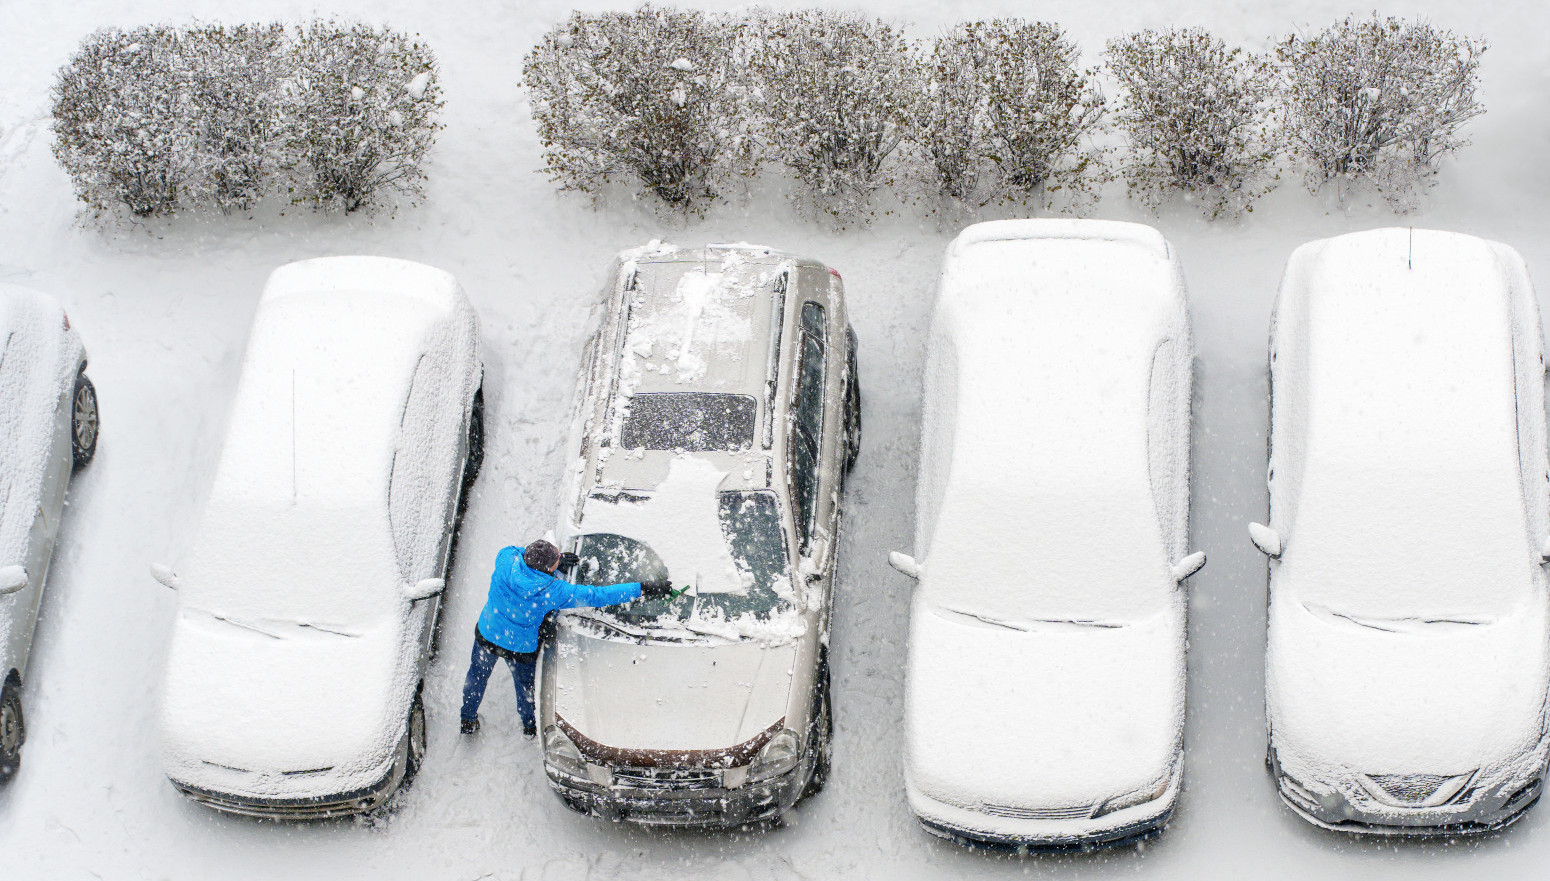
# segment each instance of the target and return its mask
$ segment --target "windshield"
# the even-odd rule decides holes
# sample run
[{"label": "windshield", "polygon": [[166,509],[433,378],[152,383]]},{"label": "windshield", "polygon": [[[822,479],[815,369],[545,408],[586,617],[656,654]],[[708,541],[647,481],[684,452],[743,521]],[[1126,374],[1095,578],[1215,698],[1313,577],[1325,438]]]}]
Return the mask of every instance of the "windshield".
[{"label": "windshield", "polygon": [[[579,537],[575,551],[581,559],[574,580],[585,585],[672,578],[675,589],[688,588],[680,597],[638,601],[609,609],[609,613],[634,624],[648,625],[661,617],[685,622],[693,618],[728,619],[750,614],[764,619],[789,607],[792,590],[787,564],[787,550],[776,496],[768,491],[730,491],[718,493],[717,511],[721,537],[736,569],[737,581],[732,590],[723,585],[713,592],[707,574],[695,568],[703,561],[685,558],[672,561],[672,567],[646,542],[614,532],[587,533]],[[595,495],[588,504],[641,504],[625,493],[615,500]]]},{"label": "windshield", "polygon": [[644,449],[664,451],[737,451],[750,449],[753,445],[757,402],[752,396],[734,394],[696,393],[640,393],[630,398],[629,413],[622,426],[620,444],[627,449]]}]

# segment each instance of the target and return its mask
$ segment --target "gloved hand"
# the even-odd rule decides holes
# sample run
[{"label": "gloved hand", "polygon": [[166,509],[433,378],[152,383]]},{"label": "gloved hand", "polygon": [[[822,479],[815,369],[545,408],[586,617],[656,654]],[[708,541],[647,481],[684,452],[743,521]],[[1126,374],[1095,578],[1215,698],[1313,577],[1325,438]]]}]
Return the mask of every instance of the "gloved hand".
[{"label": "gloved hand", "polygon": [[669,597],[673,591],[671,579],[642,580],[642,596],[649,599]]},{"label": "gloved hand", "polygon": [[576,553],[566,552],[560,555],[557,567],[557,571],[568,575],[574,567],[578,564],[580,559]]}]

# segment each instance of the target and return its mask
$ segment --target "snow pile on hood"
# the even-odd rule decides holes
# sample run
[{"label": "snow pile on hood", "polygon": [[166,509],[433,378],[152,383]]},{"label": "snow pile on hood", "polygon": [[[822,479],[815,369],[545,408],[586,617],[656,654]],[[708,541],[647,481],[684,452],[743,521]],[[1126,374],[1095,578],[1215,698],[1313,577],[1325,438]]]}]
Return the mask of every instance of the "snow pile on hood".
[{"label": "snow pile on hood", "polygon": [[1172,776],[1181,747],[1184,692],[1184,643],[1179,632],[1182,609],[1175,607],[1119,628],[1047,623],[1014,629],[977,621],[916,602],[911,615],[912,652],[905,685],[911,709],[906,715],[906,767],[911,787],[930,798],[969,809],[1096,806],[1105,800],[1144,790]]},{"label": "snow pile on hood", "polygon": [[83,349],[77,333],[64,329],[64,312],[57,302],[43,293],[12,285],[0,284],[0,567],[21,563],[38,506],[59,407],[67,404]]}]

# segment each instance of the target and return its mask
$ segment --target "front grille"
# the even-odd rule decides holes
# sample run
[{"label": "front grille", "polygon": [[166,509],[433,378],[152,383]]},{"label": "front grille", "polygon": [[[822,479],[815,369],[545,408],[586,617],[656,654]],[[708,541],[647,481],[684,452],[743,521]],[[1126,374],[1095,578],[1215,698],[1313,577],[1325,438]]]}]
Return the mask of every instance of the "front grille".
[{"label": "front grille", "polygon": [[1093,805],[1049,807],[1022,807],[993,804],[985,804],[984,809],[987,813],[1015,819],[1036,820],[1056,820],[1089,819],[1094,811]]},{"label": "front grille", "polygon": [[1365,774],[1369,791],[1380,800],[1396,806],[1407,807],[1437,807],[1452,801],[1465,787],[1472,775],[1398,774]]},{"label": "front grille", "polygon": [[703,769],[683,769],[626,767],[615,769],[613,773],[613,785],[638,789],[657,790],[700,790],[715,789],[721,787],[721,774],[719,770]]}]

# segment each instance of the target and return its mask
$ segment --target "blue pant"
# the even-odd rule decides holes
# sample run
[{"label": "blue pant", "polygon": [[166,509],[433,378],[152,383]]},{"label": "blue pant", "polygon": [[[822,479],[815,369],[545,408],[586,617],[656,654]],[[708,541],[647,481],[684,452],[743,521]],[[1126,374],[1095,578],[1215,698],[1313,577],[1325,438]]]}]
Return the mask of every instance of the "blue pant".
[{"label": "blue pant", "polygon": [[525,727],[535,727],[535,714],[533,702],[533,692],[536,664],[536,653],[523,653],[513,652],[489,642],[477,631],[463,691],[462,720],[470,721],[475,719],[498,655],[505,659],[513,677],[518,709]]}]

